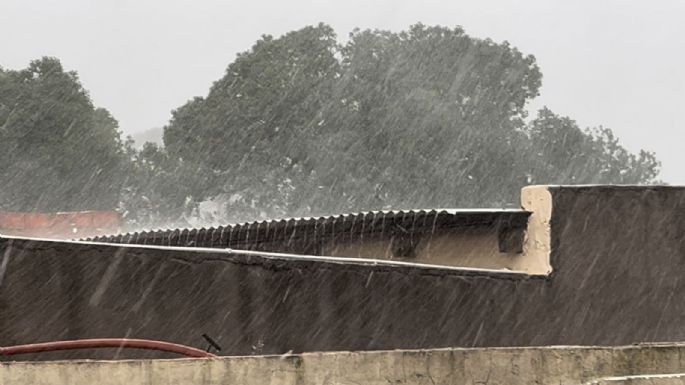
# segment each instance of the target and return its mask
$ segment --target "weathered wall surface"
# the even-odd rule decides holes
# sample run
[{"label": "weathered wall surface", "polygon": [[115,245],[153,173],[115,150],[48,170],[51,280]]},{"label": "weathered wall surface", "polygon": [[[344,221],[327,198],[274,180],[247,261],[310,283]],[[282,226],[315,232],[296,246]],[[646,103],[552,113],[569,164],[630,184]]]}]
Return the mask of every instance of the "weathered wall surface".
[{"label": "weathered wall surface", "polygon": [[[628,384],[663,385],[682,384],[682,377],[668,376],[663,373],[679,373],[685,366],[685,348],[681,345],[653,347],[554,347],[540,348],[452,349],[425,351],[399,351],[316,353],[286,356],[229,357],[217,359],[146,360],[140,361],[100,361],[0,363],[0,385],[32,384],[43,385],[129,384],[133,385],[176,384],[305,385],[347,385],[351,384],[380,385],[394,384],[401,385],[519,385],[542,384],[568,385],[595,384]],[[619,383],[620,379],[594,381],[599,378],[642,375]],[[658,373],[660,378],[643,376]]]},{"label": "weathered wall surface", "polygon": [[[216,339],[223,348],[222,354],[245,354],[343,350],[360,350],[409,347],[491,345],[509,332],[497,326],[517,317],[513,311],[530,300],[513,295],[518,288],[533,292],[544,280],[523,275],[352,263],[324,262],[318,260],[273,258],[214,250],[184,249],[178,250],[11,239],[3,241],[0,254],[6,266],[0,289],[0,344],[7,345],[52,340],[117,336],[166,340],[195,346],[204,345],[201,334],[206,333]],[[91,357],[90,352],[47,354],[29,358]],[[95,357],[112,357],[113,352],[98,352]]]},{"label": "weathered wall surface", "polygon": [[[222,355],[345,350],[367,350],[486,346],[585,345],[619,345],[645,341],[685,341],[685,303],[679,300],[685,292],[685,189],[665,187],[557,187],[548,189],[552,199],[550,245],[553,273],[546,277],[473,271],[331,262],[301,258],[289,259],[194,249],[177,250],[0,239],[0,255],[4,269],[0,290],[0,345],[77,338],[112,337],[153,338],[202,347],[201,333],[208,333],[224,347]],[[28,360],[78,356],[71,353],[63,355],[28,356]],[[112,357],[113,352],[100,353],[91,357]]]},{"label": "weathered wall surface", "polygon": [[542,316],[543,324],[556,325],[557,331],[551,332],[546,328],[544,333],[530,336],[531,344],[606,344],[610,345],[646,341],[685,341],[685,302],[678,300],[685,292],[685,188],[660,186],[586,186],[582,187],[550,187],[552,198],[551,235],[551,262],[554,269],[546,298],[538,303],[538,313]]},{"label": "weathered wall surface", "polygon": [[611,377],[592,381],[587,383],[587,385],[681,385],[685,384],[685,374],[658,374],[654,375],[641,375],[629,376]]}]

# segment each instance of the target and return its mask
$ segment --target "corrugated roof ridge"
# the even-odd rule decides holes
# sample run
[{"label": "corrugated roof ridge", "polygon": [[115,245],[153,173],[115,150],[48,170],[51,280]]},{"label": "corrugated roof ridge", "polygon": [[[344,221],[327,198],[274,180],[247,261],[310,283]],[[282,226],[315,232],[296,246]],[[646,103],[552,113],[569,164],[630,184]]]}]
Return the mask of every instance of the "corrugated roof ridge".
[{"label": "corrugated roof ridge", "polygon": [[407,209],[385,210],[376,210],[337,214],[307,217],[292,217],[284,218],[266,219],[248,222],[242,222],[230,223],[223,225],[203,227],[161,228],[145,230],[86,238],[85,240],[112,240],[119,238],[122,240],[126,239],[127,244],[134,237],[138,237],[152,233],[169,233],[178,232],[179,235],[185,232],[189,233],[190,231],[205,232],[220,230],[228,228],[248,227],[281,223],[287,224],[290,223],[313,222],[314,224],[328,220],[334,220],[343,219],[347,217],[364,217],[368,215],[374,215],[381,214],[386,215],[390,214],[394,215],[409,214],[426,214],[430,215],[445,214],[453,215],[483,213],[495,213],[499,212],[508,213],[530,213],[522,209],[500,208],[435,208],[433,209]]}]

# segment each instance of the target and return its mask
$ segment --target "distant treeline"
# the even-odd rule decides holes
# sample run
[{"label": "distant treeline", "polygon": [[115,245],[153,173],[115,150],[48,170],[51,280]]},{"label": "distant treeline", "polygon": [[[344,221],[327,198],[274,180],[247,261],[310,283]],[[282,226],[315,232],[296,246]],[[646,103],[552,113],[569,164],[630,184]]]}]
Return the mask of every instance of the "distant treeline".
[{"label": "distant treeline", "polygon": [[574,121],[544,108],[532,119],[527,119],[525,104],[538,95],[543,77],[534,59],[507,44],[468,37],[461,28],[428,27],[419,24],[399,33],[376,30],[352,31],[346,44],[340,44],[332,27],[319,23],[278,37],[263,36],[251,49],[238,55],[204,97],[195,97],[175,110],[164,132],[164,147],[149,143],[136,151],[131,140],[122,140],[116,120],[103,108],[95,108],[74,72],[65,72],[57,58],[41,58],[20,71],[0,70],[0,210],[35,211],[122,209],[133,225],[143,226],[200,221],[238,221],[262,218],[396,208],[501,206],[516,205],[520,187],[529,184],[625,183],[640,184],[657,182],[659,163],[652,152],[627,152],[608,128],[581,129]]}]

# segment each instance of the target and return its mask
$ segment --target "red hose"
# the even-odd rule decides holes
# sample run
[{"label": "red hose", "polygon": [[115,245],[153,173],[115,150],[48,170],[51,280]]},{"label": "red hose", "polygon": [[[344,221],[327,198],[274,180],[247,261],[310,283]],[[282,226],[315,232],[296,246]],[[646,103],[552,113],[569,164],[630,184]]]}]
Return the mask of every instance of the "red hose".
[{"label": "red hose", "polygon": [[160,341],[140,339],[110,338],[105,338],[101,339],[91,339],[60,341],[31,344],[4,347],[0,347],[0,356],[9,356],[23,354],[67,350],[102,348],[126,348],[152,350],[174,353],[188,357],[195,357],[204,358],[217,357],[213,354],[196,348],[178,344]]}]

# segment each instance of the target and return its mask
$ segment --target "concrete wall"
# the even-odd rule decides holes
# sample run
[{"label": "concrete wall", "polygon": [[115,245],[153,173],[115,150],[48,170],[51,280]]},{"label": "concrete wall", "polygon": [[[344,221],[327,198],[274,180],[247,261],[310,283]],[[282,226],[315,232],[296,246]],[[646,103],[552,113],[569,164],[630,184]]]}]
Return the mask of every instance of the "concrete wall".
[{"label": "concrete wall", "polygon": [[587,383],[589,385],[680,385],[685,384],[685,374],[656,374],[654,375],[643,375],[627,376],[611,377],[598,380],[594,380]]},{"label": "concrete wall", "polygon": [[[204,332],[215,338],[224,349],[221,354],[248,354],[317,351],[462,346],[501,344],[508,333],[503,329],[490,335],[506,318],[517,317],[512,311],[528,301],[523,297],[512,296],[517,287],[534,289],[544,286],[544,280],[519,274],[451,269],[436,269],[375,263],[329,261],[312,258],[281,258],[208,249],[172,249],[6,239],[0,248],[5,270],[0,289],[0,346],[52,340],[117,336],[166,340],[194,346],[205,346],[201,336]],[[112,352],[70,352],[62,354],[42,354],[25,359],[47,359],[81,357],[112,358]],[[132,357],[158,357],[156,353],[141,354]]]},{"label": "concrete wall", "polygon": [[[539,204],[550,209],[533,212],[527,243],[542,264],[551,262],[552,274],[542,276],[461,269],[443,269],[393,265],[381,262],[333,261],[302,257],[288,258],[213,250],[130,247],[8,239],[0,240],[0,254],[5,274],[0,285],[0,346],[72,338],[119,337],[154,338],[203,347],[202,332],[214,337],[224,348],[222,355],[347,350],[366,350],[463,347],[562,345],[621,345],[640,341],[685,341],[685,303],[679,300],[685,293],[685,189],[669,187],[588,187],[533,188]],[[47,359],[77,356],[111,358],[113,353],[77,353],[31,356],[26,359]]]},{"label": "concrete wall", "polygon": [[[101,361],[0,363],[0,385],[30,384],[43,385],[129,384],[133,385],[172,384],[309,385],[339,385],[360,384],[369,385],[406,384],[427,385],[519,385],[542,384],[569,385],[592,384],[646,384],[653,385],[682,384],[682,377],[668,376],[663,373],[681,373],[685,365],[685,348],[681,345],[643,347],[635,346],[613,348],[603,347],[572,347],[469,349],[448,349],[442,350],[317,353],[283,356],[232,357],[217,359],[192,359],[125,361]],[[659,378],[644,375],[660,374]],[[614,377],[600,382],[596,379]],[[620,380],[615,376],[630,376]]]}]

